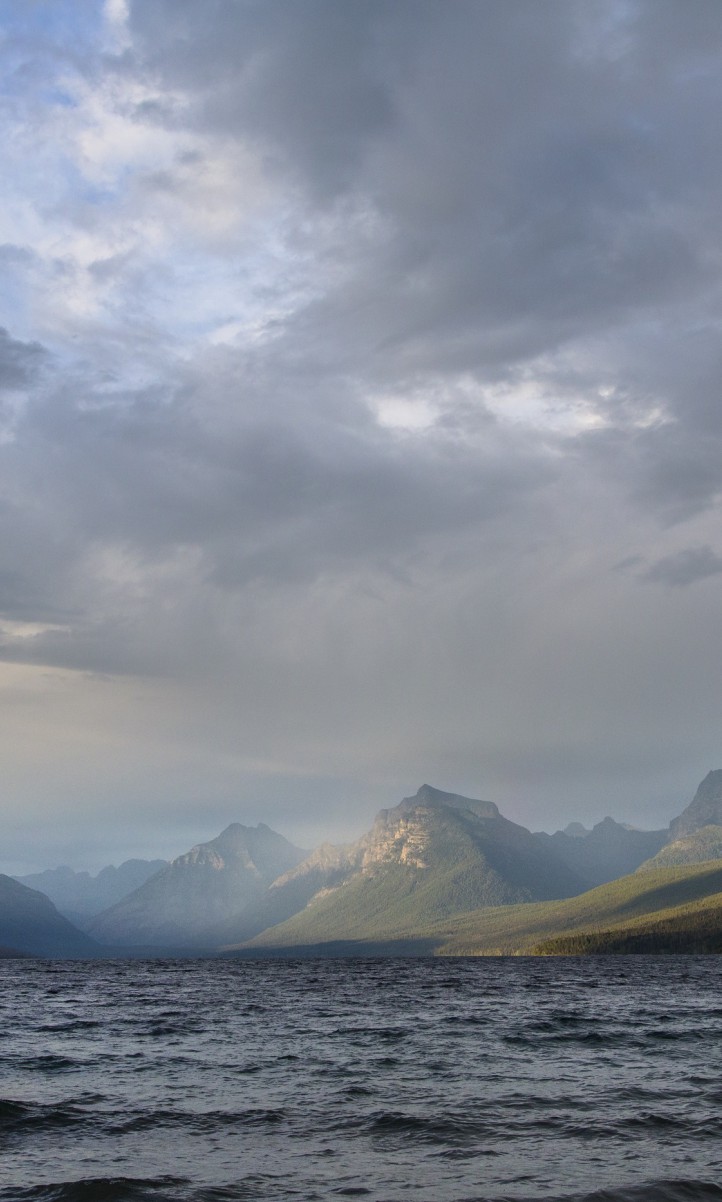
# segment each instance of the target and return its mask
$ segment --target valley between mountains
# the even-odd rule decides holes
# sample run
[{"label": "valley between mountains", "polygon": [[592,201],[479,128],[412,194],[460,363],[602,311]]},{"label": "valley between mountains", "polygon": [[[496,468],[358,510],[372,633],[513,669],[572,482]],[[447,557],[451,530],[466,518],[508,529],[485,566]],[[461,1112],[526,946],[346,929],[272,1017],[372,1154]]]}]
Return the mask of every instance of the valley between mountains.
[{"label": "valley between mountains", "polygon": [[370,831],[346,845],[325,844],[308,853],[262,823],[253,828],[235,822],[215,838],[170,862],[133,860],[94,876],[61,868],[17,879],[0,875],[0,955],[92,956],[223,956],[577,954],[722,951],[722,769],[709,772],[684,810],[664,830],[641,831],[607,817],[590,831],[576,823],[554,834],[534,833],[504,817],[493,803],[471,799],[423,785],[416,794],[379,813]]}]

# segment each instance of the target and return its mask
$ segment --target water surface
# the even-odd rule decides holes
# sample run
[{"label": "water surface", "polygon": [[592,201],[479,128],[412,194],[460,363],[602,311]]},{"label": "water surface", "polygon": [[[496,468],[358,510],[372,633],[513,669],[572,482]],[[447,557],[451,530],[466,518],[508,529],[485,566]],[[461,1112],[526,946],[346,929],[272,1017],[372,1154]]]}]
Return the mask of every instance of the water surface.
[{"label": "water surface", "polygon": [[367,1199],[371,1202],[498,1202],[502,1199],[599,1199],[662,1202],[721,1200],[722,1073],[722,963],[715,957],[605,957],[582,959],[451,959],[272,961],[3,961],[0,971],[0,1202],[208,1202]]}]

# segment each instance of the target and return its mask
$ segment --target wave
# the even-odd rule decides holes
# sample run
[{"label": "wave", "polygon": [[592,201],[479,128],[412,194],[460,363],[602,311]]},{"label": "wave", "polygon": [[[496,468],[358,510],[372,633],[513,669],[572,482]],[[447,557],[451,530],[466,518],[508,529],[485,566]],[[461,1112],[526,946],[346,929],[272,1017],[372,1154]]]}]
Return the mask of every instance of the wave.
[{"label": "wave", "polygon": [[33,1186],[13,1189],[12,1193],[6,1190],[0,1190],[0,1201],[5,1202],[179,1202],[179,1198],[188,1198],[187,1187],[191,1184],[186,1178],[165,1177],[142,1179],[124,1177],[110,1178],[86,1178],[75,1181]]},{"label": "wave", "polygon": [[8,1099],[0,1099],[0,1135],[14,1134],[56,1128],[69,1128],[85,1124],[89,1118],[88,1112],[75,1101],[50,1104],[30,1103]]},{"label": "wave", "polygon": [[[692,1179],[649,1181],[635,1186],[603,1189],[590,1193],[569,1195],[543,1199],[535,1198],[533,1202],[722,1202],[722,1187],[711,1181],[701,1181]],[[514,1199],[514,1202],[525,1202],[520,1199]],[[487,1202],[478,1198],[475,1202]],[[501,1198],[496,1202],[504,1202]]]},{"label": "wave", "polygon": [[[108,1177],[84,1178],[74,1181],[0,1190],[0,1202],[260,1202],[273,1197],[274,1180],[254,1175],[229,1185],[200,1186],[185,1178],[166,1175],[152,1178]],[[364,1189],[352,1189],[338,1192],[348,1194],[370,1192]]]},{"label": "wave", "polygon": [[285,1113],[282,1109],[253,1108],[241,1111],[186,1111],[171,1109],[151,1109],[133,1114],[110,1127],[112,1134],[124,1134],[134,1131],[153,1130],[160,1127],[183,1128],[190,1128],[197,1131],[213,1131],[223,1127],[236,1128],[250,1128],[281,1124],[285,1119]]},{"label": "wave", "polygon": [[[255,1176],[229,1185],[199,1186],[186,1178],[163,1176],[152,1178],[107,1177],[81,1179],[74,1181],[0,1190],[0,1202],[259,1202],[263,1199],[279,1198],[277,1181],[267,1177]],[[449,1202],[722,1202],[722,1187],[713,1182],[691,1179],[651,1181],[628,1187],[622,1186],[598,1190],[591,1193],[521,1197],[517,1195],[483,1195],[449,1198]],[[339,1183],[333,1194],[340,1197],[366,1196],[372,1192],[368,1187],[358,1184],[344,1186]]]},{"label": "wave", "polygon": [[52,1053],[46,1053],[13,1060],[14,1067],[26,1070],[40,1071],[44,1073],[51,1072],[68,1072],[77,1071],[83,1067],[77,1059]]}]

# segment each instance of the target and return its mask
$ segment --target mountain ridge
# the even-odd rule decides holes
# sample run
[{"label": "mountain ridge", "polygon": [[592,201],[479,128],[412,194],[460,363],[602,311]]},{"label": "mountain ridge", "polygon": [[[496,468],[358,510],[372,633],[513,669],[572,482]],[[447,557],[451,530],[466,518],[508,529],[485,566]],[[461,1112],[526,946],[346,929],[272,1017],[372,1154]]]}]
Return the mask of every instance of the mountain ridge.
[{"label": "mountain ridge", "polygon": [[[560,903],[636,873],[653,875],[666,865],[694,865],[722,852],[722,826],[698,824],[722,811],[722,770],[713,770],[704,778],[687,808],[663,830],[641,831],[607,816],[589,830],[577,822],[553,834],[533,832],[505,817],[494,803],[444,791],[426,783],[396,805],[379,810],[370,828],[354,841],[337,845],[325,843],[307,853],[262,822],[253,828],[234,821],[213,839],[199,844],[149,876],[136,889],[86,922],[85,929],[104,945],[131,951],[175,948],[181,953],[212,954],[221,949],[333,946],[348,943],[383,946],[399,936],[421,938],[435,923],[453,921],[461,915],[500,909],[511,921],[518,907]],[[143,873],[149,871],[149,862],[138,862]]]},{"label": "mountain ridge", "polygon": [[62,915],[45,895],[22,884],[10,877],[0,873],[0,945],[15,955],[72,958],[96,957],[102,953],[102,948],[91,938],[77,929]]},{"label": "mountain ridge", "polygon": [[443,915],[480,906],[504,904],[566,895],[583,890],[583,882],[556,857],[540,846],[530,831],[503,817],[495,805],[422,786],[414,797],[404,798],[396,807],[380,810],[370,831],[335,855],[327,848],[321,865],[315,852],[273,887],[280,890],[308,875],[317,891],[307,890],[305,906],[279,927],[255,937],[256,943],[265,938],[275,944],[292,934],[295,941],[314,943],[322,930],[324,939],[352,937],[360,931],[370,938],[382,937],[398,920],[422,922]]},{"label": "mountain ridge", "polygon": [[671,838],[675,839],[692,834],[703,827],[711,825],[722,826],[722,769],[712,769],[700,783],[691,802],[685,808],[677,818],[672,820],[669,829]]},{"label": "mountain ridge", "polygon": [[299,861],[305,853],[262,822],[256,828],[233,822],[214,839],[197,845],[178,857],[129,895],[93,919],[86,927],[94,937],[111,944],[212,947],[228,921],[248,910],[276,877]]},{"label": "mountain ridge", "polygon": [[129,859],[118,865],[107,865],[93,876],[88,871],[76,871],[66,865],[27,875],[14,877],[19,883],[43,893],[70,922],[82,928],[89,919],[127,896],[168,863],[164,860]]}]

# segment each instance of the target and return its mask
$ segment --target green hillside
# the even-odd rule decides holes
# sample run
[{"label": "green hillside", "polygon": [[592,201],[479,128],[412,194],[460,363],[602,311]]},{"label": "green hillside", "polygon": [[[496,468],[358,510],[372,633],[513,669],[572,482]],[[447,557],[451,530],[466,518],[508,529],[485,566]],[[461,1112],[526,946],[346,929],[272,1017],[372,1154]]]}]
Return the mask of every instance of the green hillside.
[{"label": "green hillside", "polygon": [[478,858],[469,857],[452,867],[439,870],[428,878],[412,867],[390,863],[381,875],[357,876],[338,888],[313,901],[305,910],[260,936],[253,942],[262,944],[313,943],[342,939],[394,939],[399,933],[415,932],[442,918],[477,907],[480,902],[504,907],[505,884],[491,868],[482,876]]},{"label": "green hillside", "polygon": [[[389,876],[367,884],[363,894],[363,911],[359,911],[359,887],[354,881],[310,905],[302,914],[257,936],[247,947],[295,950],[296,954],[304,947],[342,941],[358,944],[384,942],[390,953],[395,949],[412,952],[422,939],[425,951],[448,955],[547,954],[564,947],[551,948],[548,941],[580,935],[592,936],[613,927],[618,935],[637,920],[687,920],[690,930],[696,921],[707,924],[722,892],[722,860],[691,867],[668,867],[629,875],[578,896],[559,901],[497,906],[453,914],[442,920],[418,921],[418,916],[434,908],[434,897],[424,898],[422,885],[410,891],[408,877],[394,876],[395,890],[391,889]],[[694,909],[682,916],[681,909],[698,903],[698,919]],[[375,905],[369,905],[376,886]]]},{"label": "green hillside", "polygon": [[679,865],[696,864],[722,858],[722,826],[714,825],[707,825],[691,834],[679,838],[667,844],[653,857],[640,866],[639,871],[645,871],[651,868]]},{"label": "green hillside", "polygon": [[633,921],[707,900],[722,892],[722,860],[691,867],[670,867],[633,874],[597,888],[579,896],[554,903],[541,903],[461,916],[454,929],[449,929],[438,950],[446,954],[537,954],[546,940],[579,933],[592,933],[615,926],[622,927]]},{"label": "green hillside", "polygon": [[604,929],[565,935],[543,941],[533,949],[534,954],[545,955],[652,954],[697,954],[722,952],[722,892],[697,902],[660,911],[652,917],[647,915]]}]

